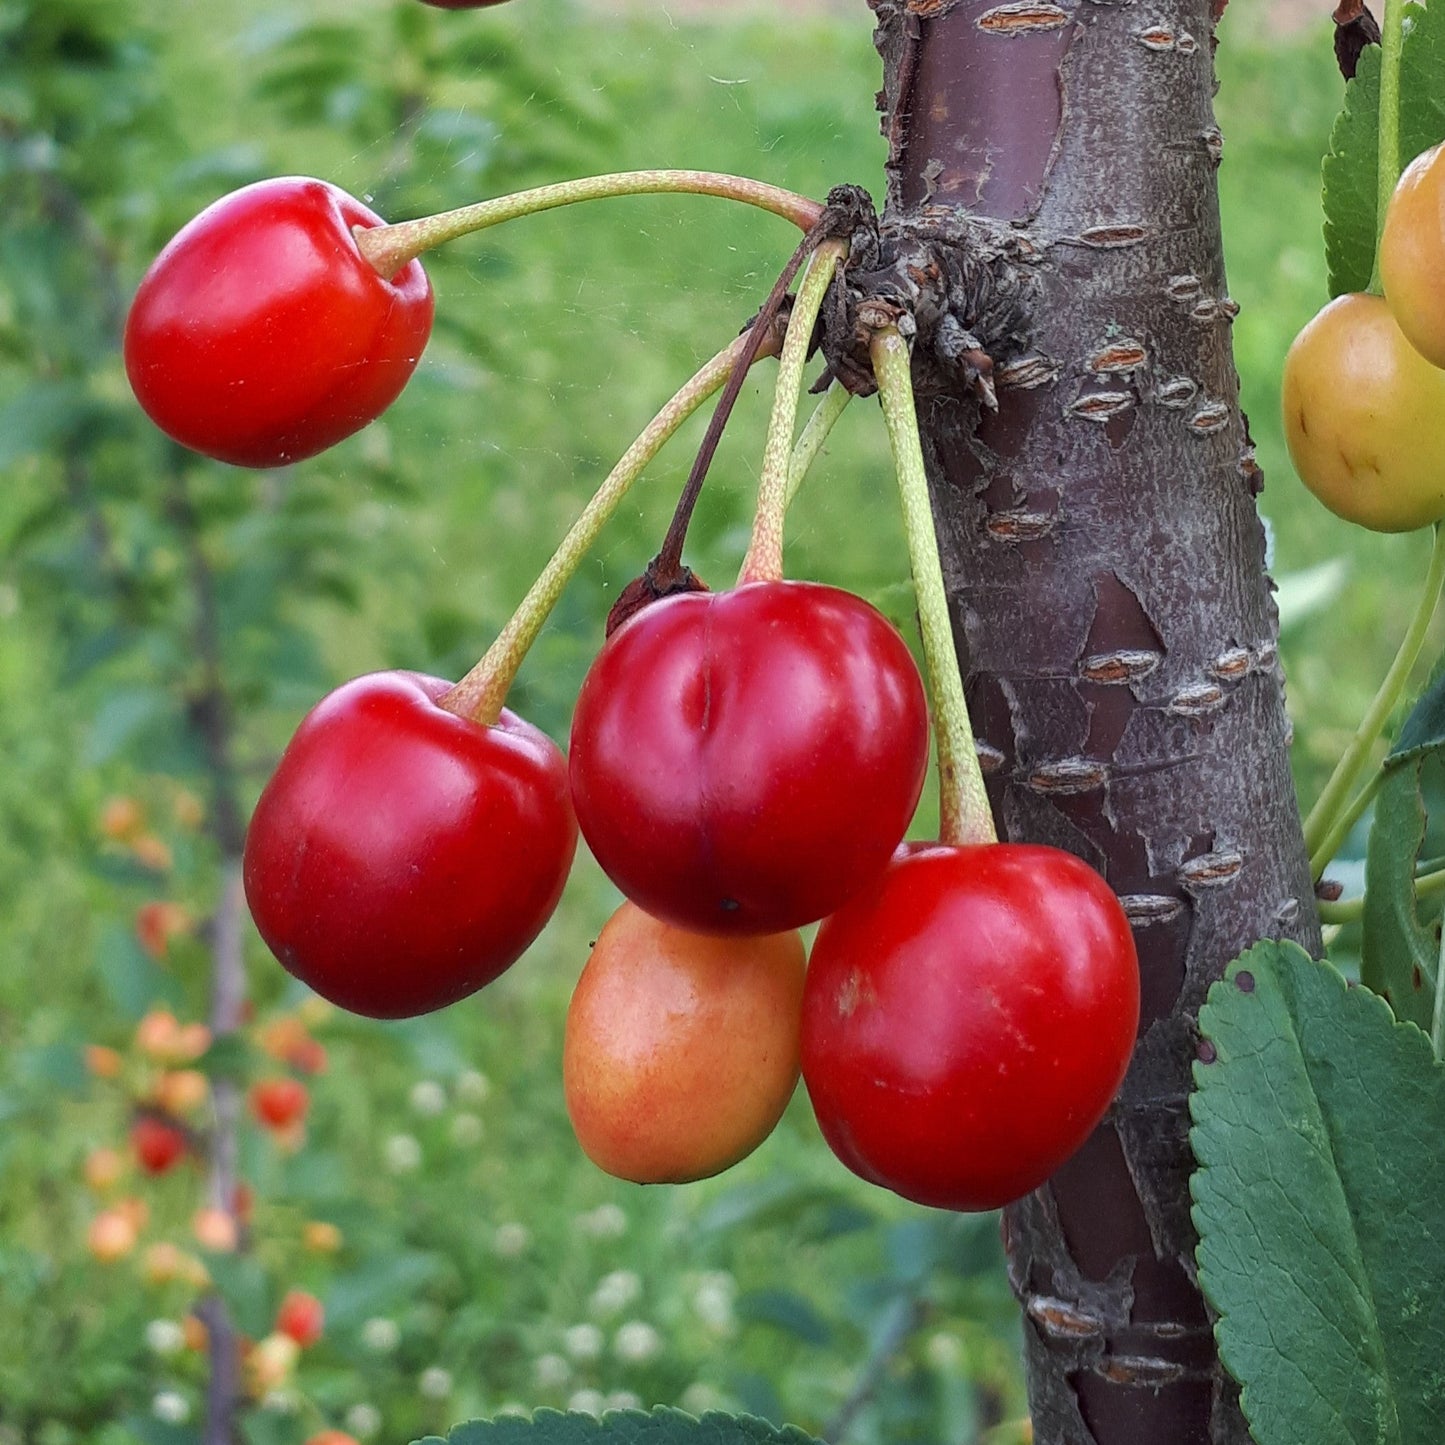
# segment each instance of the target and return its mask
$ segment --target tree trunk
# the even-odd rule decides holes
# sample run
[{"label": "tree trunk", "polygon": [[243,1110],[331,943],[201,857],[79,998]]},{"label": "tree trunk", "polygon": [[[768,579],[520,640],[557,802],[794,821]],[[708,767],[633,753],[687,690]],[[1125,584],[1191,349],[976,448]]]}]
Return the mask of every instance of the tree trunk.
[{"label": "tree trunk", "polygon": [[871,0],[887,80],[882,102],[891,155],[883,235],[928,240],[961,235],[1009,280],[1011,338],[974,328],[992,359],[998,411],[980,413],[976,387],[934,385],[919,405],[958,644],[996,816],[1004,836],[1065,847],[1098,867],[1122,897],[1136,933],[1143,979],[1143,1019],[1134,1064],[1110,1118],[1050,1184],[1006,1213],[1011,1278],[1024,1310],[1029,1391],[1038,1445],[1231,1445],[1249,1439],[1196,1286],[1189,1204],[1188,1094],[1199,1004],[1230,958],[1263,936],[1290,937],[1318,952],[1319,935],[1287,754],[1289,732],[1256,496],[1261,481],[1238,404],[1215,178],[1223,144],[1213,117],[1213,22],[1208,0],[1019,0]]}]

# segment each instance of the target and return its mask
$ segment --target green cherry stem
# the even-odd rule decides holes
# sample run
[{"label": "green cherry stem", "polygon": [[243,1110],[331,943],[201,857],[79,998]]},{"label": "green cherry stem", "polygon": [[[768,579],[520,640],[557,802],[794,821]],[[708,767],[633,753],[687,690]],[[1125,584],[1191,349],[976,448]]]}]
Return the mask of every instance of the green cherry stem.
[{"label": "green cherry stem", "polygon": [[[1320,900],[1317,905],[1322,923],[1341,925],[1360,921],[1363,917],[1366,904],[1365,894],[1351,898],[1334,901]],[[1445,893],[1445,869],[1419,872],[1414,881],[1414,891],[1417,899],[1425,899]]]},{"label": "green cherry stem", "polygon": [[774,402],[766,440],[753,533],[738,579],[740,583],[780,579],[783,575],[783,538],[794,438],[807,355],[816,321],[837,265],[847,256],[848,242],[833,239],[820,244],[809,260],[808,268],[793,305],[779,363]]},{"label": "green cherry stem", "polygon": [[642,471],[679,427],[725,382],[750,338],[744,334],[705,364],[668,402],[626,452],[571,527],[566,536],[494,643],[467,675],[439,700],[441,707],[483,725],[493,725],[500,716],[505,698],[526,654],[537,637],[565,587],[602,528]]},{"label": "green cherry stem", "polygon": [[1385,0],[1381,26],[1381,58],[1378,129],[1376,248],[1370,288],[1374,294],[1382,294],[1379,247],[1387,209],[1402,170],[1400,124],[1401,77],[1404,23],[1404,0]]},{"label": "green cherry stem", "polygon": [[676,169],[635,171],[587,177],[519,192],[443,213],[389,225],[353,228],[358,247],[371,266],[388,279],[414,258],[440,244],[513,219],[583,201],[630,195],[676,193],[716,196],[751,205],[788,219],[807,232],[819,219],[824,209],[821,204],[787,190],[751,179],[721,173]]},{"label": "green cherry stem", "polygon": [[832,429],[852,399],[852,393],[835,380],[815,408],[795,446],[790,460],[785,507],[791,506],[792,502],[825,444]]},{"label": "green cherry stem", "polygon": [[1426,579],[1414,614],[1393,663],[1353,737],[1304,822],[1304,839],[1312,861],[1321,855],[1322,845],[1329,838],[1366,763],[1372,748],[1397,703],[1423,647],[1429,624],[1438,604],[1445,581],[1445,525],[1437,524]]},{"label": "green cherry stem", "polygon": [[1316,879],[1321,877],[1358,821],[1374,798],[1384,780],[1384,768],[1379,768],[1374,772],[1347,807],[1343,809],[1317,849],[1312,854],[1310,860],[1311,878]]},{"label": "green cherry stem", "polygon": [[908,345],[896,327],[890,323],[875,330],[869,346],[895,462],[916,596],[924,654],[932,692],[940,788],[940,840],[955,845],[993,843],[997,838],[978,758],[957,657],[932,512],[912,385]]}]

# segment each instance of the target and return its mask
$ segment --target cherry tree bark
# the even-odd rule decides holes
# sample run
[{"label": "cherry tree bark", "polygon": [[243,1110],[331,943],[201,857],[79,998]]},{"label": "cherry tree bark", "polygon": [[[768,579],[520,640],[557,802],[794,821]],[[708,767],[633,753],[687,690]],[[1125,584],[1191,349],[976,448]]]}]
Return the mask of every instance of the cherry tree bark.
[{"label": "cherry tree bark", "polygon": [[[892,266],[893,292],[936,297],[919,318],[914,368],[956,637],[997,820],[1005,837],[1063,846],[1098,867],[1122,898],[1138,940],[1144,1014],[1134,1064],[1110,1118],[1048,1186],[1006,1212],[1005,1231],[1013,1283],[1024,1310],[1030,1400],[1038,1445],[1241,1445],[1249,1439],[1196,1283],[1189,1204],[1188,1094],[1199,1004],[1230,958],[1263,936],[1289,937],[1318,952],[1319,935],[1287,754],[1289,732],[1256,496],[1262,483],[1238,403],[1215,177],[1224,144],[1212,112],[1214,23],[1209,0],[871,0],[887,82],[880,101],[891,152],[881,262]],[[939,261],[953,272],[947,305],[937,301]]]}]

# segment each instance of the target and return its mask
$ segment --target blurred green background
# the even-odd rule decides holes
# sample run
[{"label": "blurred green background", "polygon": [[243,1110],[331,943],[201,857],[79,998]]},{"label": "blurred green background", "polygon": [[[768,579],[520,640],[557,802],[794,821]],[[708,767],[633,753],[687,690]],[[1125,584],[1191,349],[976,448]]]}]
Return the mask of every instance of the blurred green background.
[{"label": "blurred green background", "polygon": [[[589,171],[674,164],[750,173],[817,196],[845,178],[879,190],[878,69],[864,4],[818,15],[677,19],[661,4],[615,14],[550,0],[449,15],[406,1],[0,0],[0,1296],[0,1444],[199,1440],[205,1360],[177,1340],[195,1286],[148,1279],[146,1248],[168,1240],[194,1252],[195,1170],[88,1186],[86,1159],[124,1144],[133,1096],[150,1079],[132,1036],[153,1005],[204,1018],[219,860],[206,828],[222,786],[250,804],[299,716],[327,688],[361,671],[400,665],[456,676],[483,650],[592,488],[660,403],[752,313],[794,240],[777,219],[696,198],[627,199],[533,218],[458,244],[428,263],[438,296],[438,330],[413,383],[385,419],[330,453],[282,474],[246,474],[178,454],[148,427],[129,398],[116,348],[125,301],[160,244],[217,194],[267,174],[324,175],[396,218]],[[828,1155],[800,1098],[773,1139],[729,1176],[687,1189],[644,1190],[605,1179],[575,1149],[562,1107],[558,1058],[568,989],[616,895],[583,863],[554,924],[504,980],[446,1014],[400,1026],[307,1015],[330,1065],[314,1079],[306,1142],[288,1149],[248,1124],[242,1170],[255,1195],[252,1255],[209,1265],[248,1333],[265,1334],[281,1291],[301,1285],[326,1301],[327,1334],[244,1415],[248,1440],[290,1445],[331,1424],[361,1439],[403,1440],[509,1406],[742,1408],[858,1443],[1014,1441],[1024,1409],[996,1222],[920,1212],[851,1179]],[[1236,0],[1220,48],[1223,200],[1238,361],[1264,468],[1301,791],[1316,791],[1380,678],[1413,606],[1426,539],[1367,537],[1324,514],[1291,477],[1276,413],[1279,369],[1291,336],[1325,299],[1317,167],[1341,92],[1325,26],[1281,39]],[[793,517],[788,566],[861,591],[905,623],[909,599],[881,426],[870,404],[847,413]],[[577,579],[524,671],[512,705],[560,739],[610,600],[656,548],[701,423],[657,463]],[[745,546],[767,398],[749,384],[693,529],[690,559],[707,578],[732,576]],[[252,1032],[294,1015],[303,998],[251,936]],[[86,1247],[91,1219],[127,1196],[149,1206],[137,1248],[107,1264]],[[177,902],[184,926],[166,948],[142,946],[137,910]],[[225,698],[230,776],[203,747],[204,702]],[[118,839],[102,827],[113,799],[137,803],[144,821]],[[83,1050],[97,1043],[119,1051],[121,1079],[95,1078]],[[316,1221],[339,1228],[340,1249],[317,1249]],[[246,1066],[278,1072],[259,1045]]]}]

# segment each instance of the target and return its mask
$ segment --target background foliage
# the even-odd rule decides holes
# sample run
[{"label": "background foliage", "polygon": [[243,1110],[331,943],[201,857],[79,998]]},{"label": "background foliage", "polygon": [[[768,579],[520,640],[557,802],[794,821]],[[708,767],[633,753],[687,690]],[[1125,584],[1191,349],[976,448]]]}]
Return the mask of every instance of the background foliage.
[{"label": "background foliage", "polygon": [[[333,452],[282,474],[246,474],[181,455],[152,432],[128,398],[116,346],[124,304],[150,257],[184,220],[221,192],[269,173],[323,174],[396,218],[589,170],[675,163],[748,172],[817,195],[842,178],[878,187],[877,68],[864,15],[685,26],[654,7],[627,19],[542,0],[473,15],[438,14],[409,0],[316,0],[220,7],[145,0],[0,0],[0,971],[0,1439],[3,1443],[195,1439],[203,1363],[153,1324],[181,1318],[189,1287],[146,1284],[136,1256],[103,1266],[84,1245],[98,1201],[82,1180],[86,1155],[125,1137],[124,1091],[87,1075],[84,1045],[130,1046],[137,1020],[156,1002],[202,1017],[227,796],[249,805],[299,715],[329,686],[362,670],[401,665],[455,676],[481,652],[593,485],[672,388],[751,314],[792,242],[779,222],[700,199],[641,198],[525,220],[434,259],[439,329],[415,381],[387,418]],[[686,1190],[644,1191],[604,1179],[576,1153],[562,1110],[558,1062],[567,990],[614,899],[584,864],[556,920],[525,962],[477,999],[413,1025],[317,1022],[331,1065],[315,1082],[307,1144],[291,1154],[249,1128],[242,1171],[256,1193],[254,1263],[209,1262],[245,1328],[263,1334],[282,1289],[301,1284],[326,1300],[328,1327],[289,1385],[246,1415],[252,1441],[293,1442],[329,1423],[384,1440],[409,1439],[511,1405],[732,1405],[860,1442],[1002,1441],[1023,1409],[995,1222],[919,1212],[843,1176],[798,1100],[775,1138],[731,1176]],[[1245,399],[1264,464],[1302,790],[1313,793],[1373,691],[1411,607],[1425,540],[1356,534],[1312,504],[1289,475],[1276,411],[1279,367],[1290,338],[1326,297],[1318,165],[1341,96],[1326,33],[1267,45],[1231,12],[1220,53],[1225,225]],[[860,590],[906,622],[905,566],[877,417],[862,404],[848,413],[795,515],[789,567]],[[514,705],[560,739],[609,600],[653,550],[690,457],[685,438],[661,460],[573,588],[523,673]],[[733,424],[693,532],[692,560],[705,577],[730,577],[744,548],[766,400],[751,386]],[[190,1169],[132,1189],[151,1205],[145,1240],[189,1240],[198,1182]],[[136,940],[136,910],[160,900],[182,903],[198,922],[157,959]],[[257,1026],[303,1003],[250,938]],[[138,800],[153,847],[108,840],[97,822],[112,797]],[[340,1252],[307,1250],[306,1223],[338,1225]]]}]

